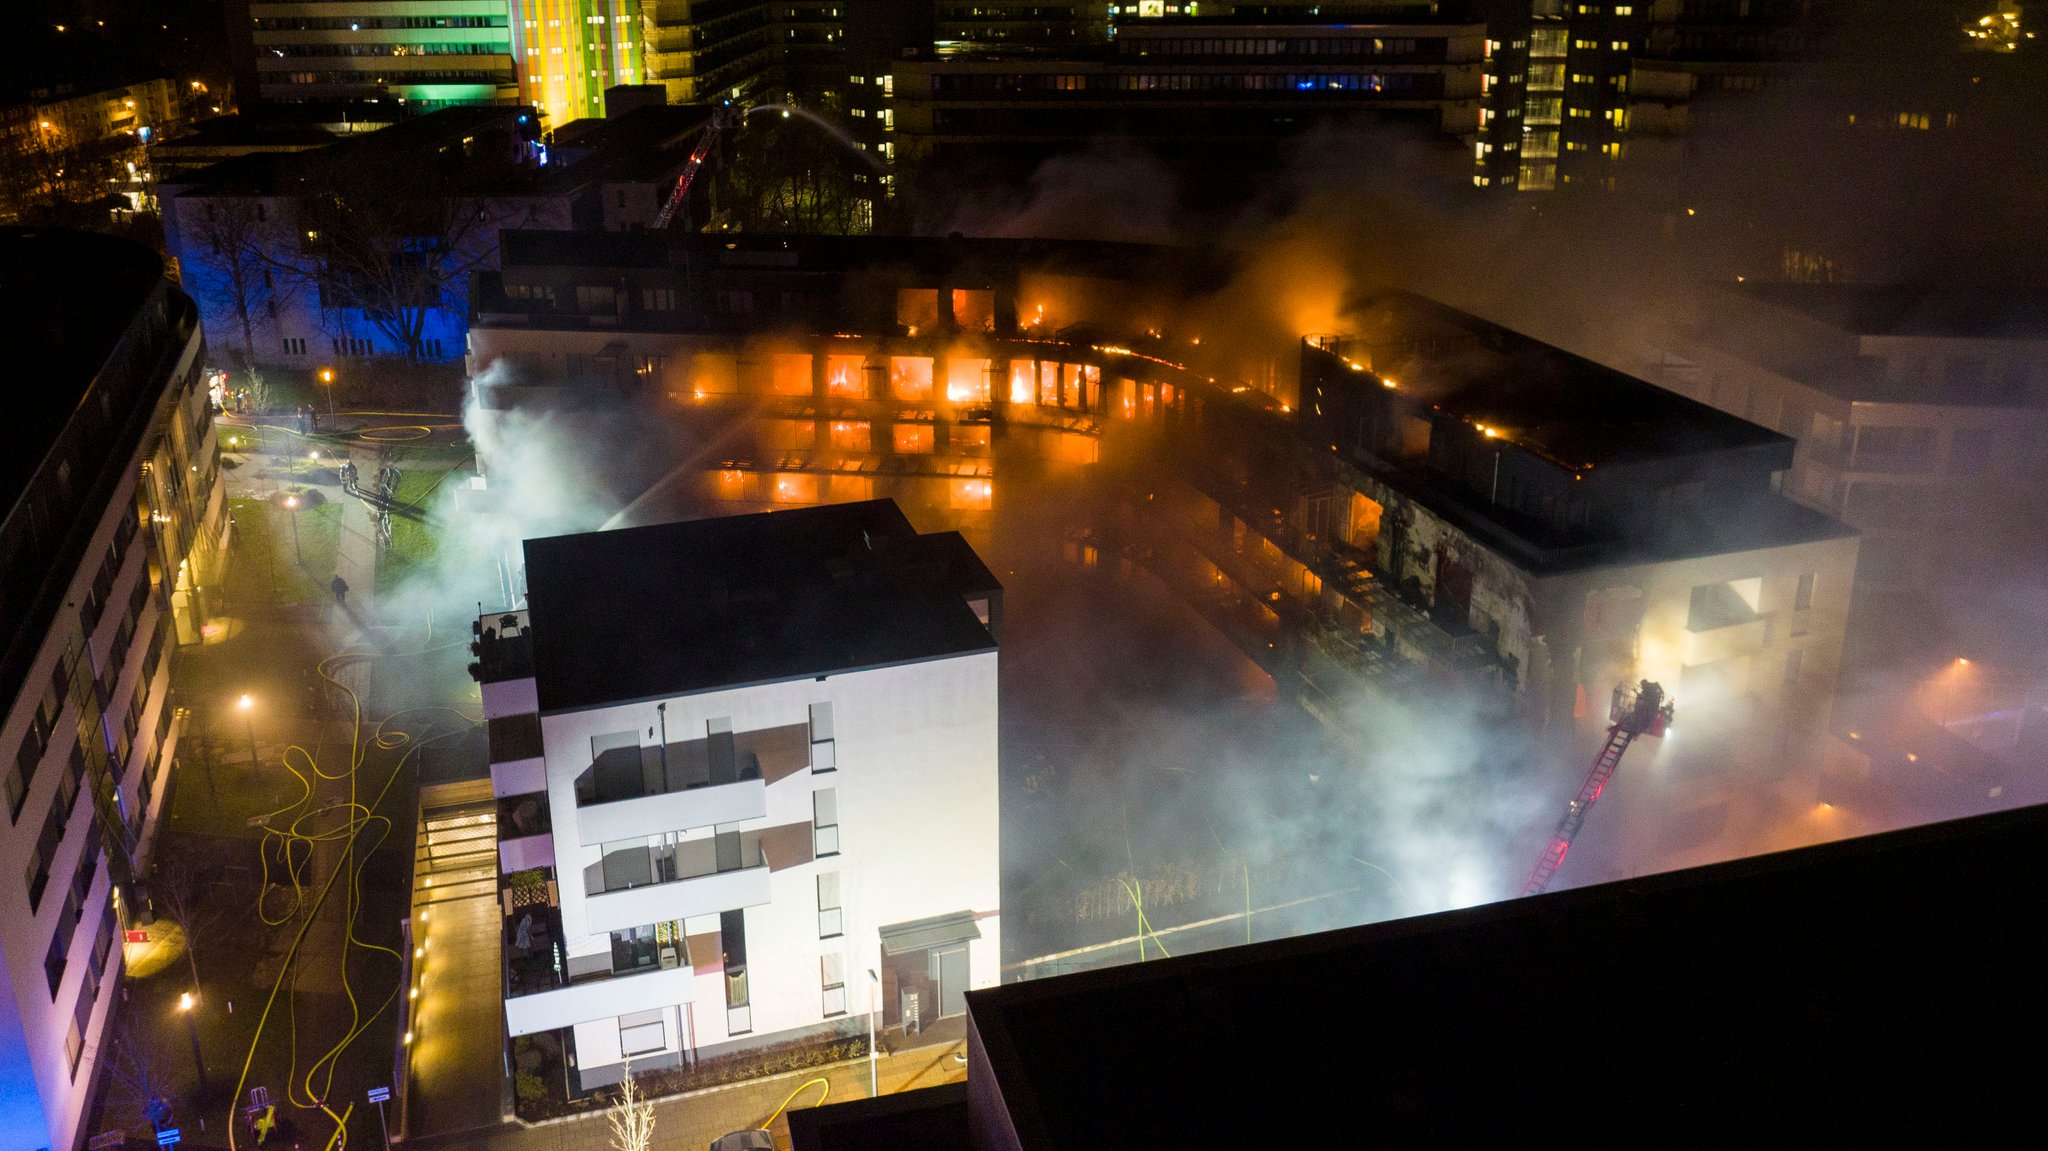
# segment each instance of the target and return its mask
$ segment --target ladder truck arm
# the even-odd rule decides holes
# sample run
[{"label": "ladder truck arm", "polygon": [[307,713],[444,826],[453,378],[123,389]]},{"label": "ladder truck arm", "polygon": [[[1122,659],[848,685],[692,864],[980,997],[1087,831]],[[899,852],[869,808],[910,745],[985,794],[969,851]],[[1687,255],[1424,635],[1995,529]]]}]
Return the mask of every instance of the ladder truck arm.
[{"label": "ladder truck arm", "polygon": [[1659,685],[1644,679],[1632,692],[1624,686],[1616,687],[1607,738],[1577,793],[1565,811],[1526,882],[1522,894],[1528,896],[1542,893],[1562,866],[1593,804],[1600,798],[1632,742],[1639,737],[1661,737],[1674,715],[1674,706]]},{"label": "ladder truck arm", "polygon": [[675,187],[654,222],[655,228],[667,228],[686,203],[692,184],[719,135],[730,125],[731,116],[729,107],[721,106],[713,115],[678,178]]}]

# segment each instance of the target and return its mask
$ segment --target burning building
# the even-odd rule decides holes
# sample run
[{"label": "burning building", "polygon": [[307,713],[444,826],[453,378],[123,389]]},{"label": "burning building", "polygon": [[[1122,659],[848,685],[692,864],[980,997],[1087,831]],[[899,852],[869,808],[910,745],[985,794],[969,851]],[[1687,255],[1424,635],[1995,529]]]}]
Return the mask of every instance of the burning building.
[{"label": "burning building", "polygon": [[1185,330],[1230,274],[1222,257],[1129,246],[1010,241],[674,237],[665,251],[639,237],[588,239],[508,233],[504,271],[480,278],[471,362],[484,408],[583,404],[634,396],[700,431],[703,444],[675,479],[707,507],[751,508],[896,496],[915,519],[1000,538],[1008,485],[1060,472],[1084,495],[1032,509],[1031,548],[1056,547],[1067,564],[1167,594],[1201,614],[1280,687],[1337,730],[1358,691],[1419,701],[1450,687],[1555,738],[1575,759],[1597,745],[1615,684],[1653,678],[1677,697],[1688,771],[1660,773],[1623,867],[1698,858],[1768,841],[1773,819],[1811,807],[1857,557],[1854,532],[1778,492],[1794,453],[1791,439],[1449,308],[1397,293],[1353,303],[1345,336],[1292,341],[1292,362],[1247,363],[1243,340]]}]

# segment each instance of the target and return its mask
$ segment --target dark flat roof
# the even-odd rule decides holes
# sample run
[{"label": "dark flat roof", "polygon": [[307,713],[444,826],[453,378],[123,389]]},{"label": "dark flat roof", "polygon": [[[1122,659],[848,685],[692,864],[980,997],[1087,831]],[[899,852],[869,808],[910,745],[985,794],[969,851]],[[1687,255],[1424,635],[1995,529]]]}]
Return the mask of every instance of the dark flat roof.
[{"label": "dark flat roof", "polygon": [[1786,1132],[1827,1132],[1832,1143],[1858,1141],[1849,1132],[1941,1132],[1943,1145],[1970,1145],[2018,1116],[2037,1092],[2035,1057],[2048,1026],[2048,895],[2048,807],[2032,807],[1752,859],[1434,915],[968,993],[974,1128],[986,1134],[990,1115],[1007,1116],[1024,1148],[1317,1146],[1292,1135],[1345,1129],[1341,1145],[1487,1142],[1717,1144],[1789,1141]]},{"label": "dark flat roof", "polygon": [[[188,172],[175,181],[182,191],[206,194],[294,194],[322,177],[326,166],[359,159],[412,160],[427,166],[439,151],[460,145],[465,138],[496,129],[516,132],[518,115],[531,114],[531,108],[495,105],[463,105],[444,108],[425,115],[412,116],[370,132],[338,138],[323,147],[291,152],[261,152],[229,159]],[[509,194],[537,190],[541,178],[537,170],[521,169],[508,173],[494,170],[488,178],[479,178],[475,191]]]},{"label": "dark flat roof", "polygon": [[2048,292],[1970,288],[1935,288],[1893,285],[1762,283],[1747,286],[1747,293],[1754,299],[1802,314],[1854,335],[2010,339],[2048,339]]},{"label": "dark flat roof", "polygon": [[877,500],[531,540],[525,544],[534,669],[541,710],[554,712],[992,651],[997,644],[963,597],[992,589],[993,577],[956,534],[919,537],[892,500]]},{"label": "dark flat roof", "polygon": [[[146,299],[164,277],[162,262],[151,250],[131,242],[88,233],[43,229],[0,228],[0,347],[6,348],[8,389],[9,448],[0,454],[0,519],[14,507]],[[81,487],[91,484],[89,475],[74,478]]]},{"label": "dark flat roof", "polygon": [[650,233],[586,233],[507,229],[501,233],[502,266],[510,273],[544,266],[583,269],[678,267],[686,252],[695,266],[778,272],[839,273],[872,267],[901,267],[938,273],[981,268],[1007,279],[1021,272],[1099,276],[1125,281],[1170,272],[1193,290],[1222,287],[1236,255],[1220,251],[1134,243],[969,237],[776,235],[772,234],[699,234],[673,229],[659,238]]},{"label": "dark flat roof", "polygon": [[1412,293],[1391,292],[1365,300],[1355,309],[1363,321],[1359,338],[1373,350],[1372,368],[1422,395],[1452,417],[1501,428],[1516,443],[1571,469],[1775,445],[1791,448],[1788,437],[1487,320]]}]

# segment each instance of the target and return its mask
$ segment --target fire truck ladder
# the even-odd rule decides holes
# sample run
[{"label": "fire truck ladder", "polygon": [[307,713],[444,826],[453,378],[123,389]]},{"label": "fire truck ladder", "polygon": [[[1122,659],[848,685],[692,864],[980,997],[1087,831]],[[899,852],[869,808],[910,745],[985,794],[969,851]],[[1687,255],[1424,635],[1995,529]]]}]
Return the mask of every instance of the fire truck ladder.
[{"label": "fire truck ladder", "polygon": [[686,204],[691,187],[718,136],[730,124],[731,116],[728,108],[722,106],[713,115],[679,177],[670,197],[658,215],[654,227],[666,228]]},{"label": "fire truck ladder", "polygon": [[1562,866],[1590,810],[1612,778],[1629,746],[1639,735],[1660,736],[1674,711],[1658,685],[1644,681],[1636,691],[1627,695],[1618,687],[1607,739],[1524,885],[1523,896],[1534,895],[1544,891]]}]

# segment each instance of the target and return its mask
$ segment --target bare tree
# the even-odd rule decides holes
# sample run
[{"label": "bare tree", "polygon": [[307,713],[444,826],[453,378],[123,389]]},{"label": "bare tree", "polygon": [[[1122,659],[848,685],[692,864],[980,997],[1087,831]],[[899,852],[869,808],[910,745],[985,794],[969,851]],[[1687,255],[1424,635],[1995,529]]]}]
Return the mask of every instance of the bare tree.
[{"label": "bare tree", "polygon": [[615,1151],[650,1151],[655,1124],[654,1108],[652,1102],[641,1097],[628,1060],[625,1073],[619,1085],[620,1097],[607,1114],[611,1133],[610,1142]]},{"label": "bare tree", "polygon": [[520,194],[532,174],[484,155],[444,154],[423,163],[375,154],[362,158],[343,149],[323,169],[320,189],[307,199],[303,221],[322,299],[332,309],[356,309],[415,363],[422,359],[426,329],[436,310],[459,313],[466,309],[470,273],[495,261],[499,230],[530,224],[534,214]]},{"label": "bare tree", "polygon": [[188,839],[176,844],[181,849],[176,855],[161,855],[153,871],[150,887],[153,904],[181,927],[195,995],[201,991],[201,978],[197,955],[203,945],[210,942],[225,919],[230,902],[216,897],[209,889],[213,870],[211,852],[201,847],[198,841]]},{"label": "bare tree", "polygon": [[805,119],[762,115],[748,119],[730,151],[733,161],[729,182],[736,221],[742,229],[830,234],[856,234],[869,228],[854,176],[871,168],[827,128]]},{"label": "bare tree", "polygon": [[171,1063],[134,1007],[123,1004],[118,1006],[102,1045],[104,1063],[109,1081],[107,1108],[110,1117],[124,1124],[131,1121],[144,1128],[155,1126],[153,1111],[159,1100],[168,1099],[175,1083],[168,1069]]},{"label": "bare tree", "polygon": [[245,196],[204,196],[177,203],[180,219],[183,284],[210,310],[231,314],[239,325],[243,370],[253,371],[255,363],[253,332],[256,313],[267,310],[271,315],[288,304],[309,277],[297,261],[291,231],[274,219],[263,200]]}]

